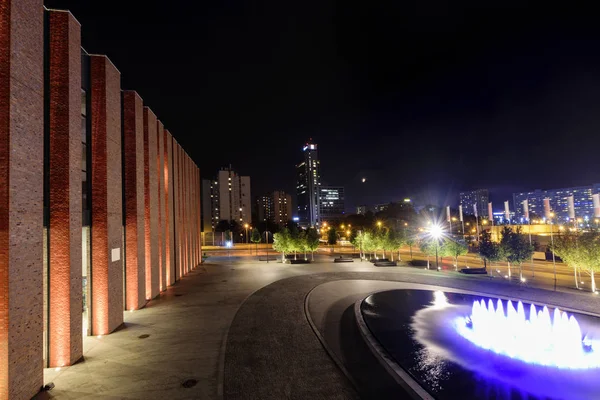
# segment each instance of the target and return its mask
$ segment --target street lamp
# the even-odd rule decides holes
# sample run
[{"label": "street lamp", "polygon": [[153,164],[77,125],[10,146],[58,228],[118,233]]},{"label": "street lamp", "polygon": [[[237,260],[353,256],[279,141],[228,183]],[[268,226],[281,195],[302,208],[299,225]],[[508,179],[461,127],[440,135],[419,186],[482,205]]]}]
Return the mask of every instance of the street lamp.
[{"label": "street lamp", "polygon": [[379,229],[380,227],[381,229],[382,223],[381,221],[377,221],[377,225]]},{"label": "street lamp", "polygon": [[442,228],[438,225],[434,224],[430,229],[429,232],[431,236],[435,239],[436,262],[436,268],[439,272],[440,268],[438,262],[438,252],[439,240],[443,233],[443,232]]},{"label": "street lamp", "polygon": [[552,218],[554,217],[554,213],[552,212],[548,215],[550,216],[549,220],[550,226],[550,231],[552,251],[553,268],[554,274],[554,291],[556,291],[557,282],[555,257],[554,248],[553,233]]},{"label": "street lamp", "polygon": [[247,223],[245,223],[244,226],[246,233],[246,244],[248,244],[248,232],[249,224]]}]

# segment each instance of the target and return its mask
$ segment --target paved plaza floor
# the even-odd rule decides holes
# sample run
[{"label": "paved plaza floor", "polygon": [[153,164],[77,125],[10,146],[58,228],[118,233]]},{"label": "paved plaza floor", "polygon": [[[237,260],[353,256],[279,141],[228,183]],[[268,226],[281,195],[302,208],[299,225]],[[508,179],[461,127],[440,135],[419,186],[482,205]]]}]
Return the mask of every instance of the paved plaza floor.
[{"label": "paved plaza floor", "polygon": [[[259,262],[255,257],[212,257],[141,310],[126,313],[124,327],[105,337],[87,337],[84,341],[84,361],[70,367],[45,370],[45,383],[54,382],[55,389],[39,395],[39,399],[261,399],[352,399],[365,397],[329,354],[315,331],[315,326],[331,336],[330,318],[325,319],[327,303],[339,307],[343,285],[336,285],[335,301],[327,300],[326,291],[315,289],[326,282],[366,280],[407,282],[456,288],[543,302],[594,313],[599,309],[600,299],[588,293],[560,293],[512,285],[506,281],[405,267],[379,268],[368,262],[334,263],[328,256],[318,255],[315,263],[295,265]],[[313,289],[315,295],[310,306],[313,319],[307,315],[307,297]]]}]

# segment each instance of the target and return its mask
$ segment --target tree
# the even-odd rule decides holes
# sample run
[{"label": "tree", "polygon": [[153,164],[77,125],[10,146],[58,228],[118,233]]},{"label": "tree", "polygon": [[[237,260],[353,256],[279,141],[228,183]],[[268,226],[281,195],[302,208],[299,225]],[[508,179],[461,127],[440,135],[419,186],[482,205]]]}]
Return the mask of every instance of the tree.
[{"label": "tree", "polygon": [[409,246],[409,250],[411,259],[411,261],[413,260],[412,249],[412,247],[416,244],[416,240],[414,236],[412,235],[408,235],[405,239],[405,243]]},{"label": "tree", "polygon": [[392,229],[388,229],[387,233],[383,235],[382,240],[382,245],[383,249],[389,251],[391,257],[391,261],[394,261],[393,253],[401,247],[403,241],[400,235],[396,231]]},{"label": "tree", "polygon": [[398,260],[401,261],[400,252],[400,248],[406,244],[407,244],[407,240],[406,231],[404,230],[399,231],[399,230],[395,232],[394,242],[395,240],[395,248],[397,249],[398,253]]},{"label": "tree", "polygon": [[430,256],[436,256],[436,250],[439,248],[439,244],[435,243],[437,239],[423,237],[419,242],[419,247],[421,252],[427,256],[427,269],[430,269]]},{"label": "tree", "polygon": [[581,260],[579,259],[578,248],[578,233],[568,233],[563,235],[560,235],[554,239],[554,246],[549,246],[549,250],[553,251],[555,255],[559,256],[563,261],[566,264],[574,269],[574,279],[576,288],[579,288],[579,280],[577,277],[577,271],[581,264]]},{"label": "tree", "polygon": [[508,268],[508,277],[511,278],[511,268],[510,264],[511,250],[511,242],[513,233],[511,228],[508,226],[504,226],[501,232],[501,238],[499,246],[499,255],[501,259],[507,262]]},{"label": "tree", "polygon": [[351,241],[354,247],[358,248],[359,250],[359,254],[362,261],[363,258],[363,252],[366,232],[362,231],[358,231],[354,236]]},{"label": "tree", "polygon": [[306,231],[303,230],[299,232],[299,233],[296,237],[293,242],[294,244],[295,251],[302,252],[304,253],[304,257],[305,261],[307,259],[306,255],[307,249],[308,251],[307,246]]},{"label": "tree", "polygon": [[363,241],[362,246],[363,250],[365,253],[369,253],[369,259],[371,259],[373,255],[373,254],[376,250],[376,242],[375,237],[373,233],[369,231],[365,231],[363,234]]},{"label": "tree", "polygon": [[356,229],[352,229],[350,233],[350,235],[348,239],[352,244],[355,248],[354,244],[356,240],[357,234],[358,236],[358,231]]},{"label": "tree", "polygon": [[464,255],[468,254],[468,248],[466,244],[461,241],[456,240],[452,239],[448,239],[443,245],[444,253],[454,258],[454,262],[455,270],[458,270],[458,257]]},{"label": "tree", "polygon": [[487,269],[487,262],[492,262],[500,260],[500,251],[498,243],[491,241],[491,234],[489,230],[483,230],[479,244],[478,252],[479,250],[479,256],[483,259],[484,263],[484,269]]},{"label": "tree", "polygon": [[284,227],[284,229],[277,233],[273,234],[273,249],[282,253],[282,262],[286,261],[285,260],[285,253],[290,251],[291,245],[291,236],[288,229]]},{"label": "tree", "polygon": [[575,274],[575,278],[577,268],[581,269],[590,274],[591,278],[591,286],[592,292],[596,292],[595,273],[600,270],[600,234],[596,231],[578,233],[562,235],[555,239],[553,251],[568,265],[574,268]]},{"label": "tree", "polygon": [[257,247],[259,242],[260,244],[261,240],[261,236],[259,230],[256,228],[255,227],[252,231],[251,238],[251,242],[255,243],[256,249],[256,255],[258,255],[258,252]]},{"label": "tree", "polygon": [[533,254],[534,249],[526,237],[522,234],[520,226],[514,231],[509,227],[504,227],[502,231],[502,238],[500,244],[500,253],[503,259],[508,262],[508,275],[511,276],[510,263],[518,265],[519,269],[519,278],[523,280],[522,271],[522,263],[525,261],[530,259]]},{"label": "tree", "polygon": [[600,233],[593,231],[580,233],[578,248],[580,249],[583,269],[591,275],[591,291],[596,294],[595,272],[600,270]]},{"label": "tree", "polygon": [[317,251],[318,248],[320,243],[319,240],[319,235],[316,229],[314,228],[309,228],[306,235],[306,244],[307,250],[311,252],[311,258],[313,262],[314,260],[314,251]]},{"label": "tree", "polygon": [[[373,244],[375,248],[375,253],[379,250],[381,250],[383,254],[382,258],[385,259],[385,246],[386,236],[385,231],[382,230],[382,228],[378,228],[372,235]],[[374,258],[377,258],[377,254],[375,255],[376,257]]]},{"label": "tree", "polygon": [[334,227],[330,227],[329,231],[328,229],[327,239],[327,243],[330,245],[335,245],[337,242],[337,232],[335,228]]}]

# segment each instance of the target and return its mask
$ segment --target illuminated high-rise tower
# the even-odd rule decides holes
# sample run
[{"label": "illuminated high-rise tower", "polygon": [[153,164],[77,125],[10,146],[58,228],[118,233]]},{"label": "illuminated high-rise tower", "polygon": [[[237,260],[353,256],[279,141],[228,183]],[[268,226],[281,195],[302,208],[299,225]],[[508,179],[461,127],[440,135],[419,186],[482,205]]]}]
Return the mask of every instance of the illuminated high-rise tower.
[{"label": "illuminated high-rise tower", "polygon": [[320,162],[318,158],[317,144],[312,143],[312,138],[303,146],[304,160],[296,166],[297,178],[297,197],[299,222],[302,227],[317,227],[320,221],[319,209],[320,211],[319,188],[321,185],[320,166]]}]

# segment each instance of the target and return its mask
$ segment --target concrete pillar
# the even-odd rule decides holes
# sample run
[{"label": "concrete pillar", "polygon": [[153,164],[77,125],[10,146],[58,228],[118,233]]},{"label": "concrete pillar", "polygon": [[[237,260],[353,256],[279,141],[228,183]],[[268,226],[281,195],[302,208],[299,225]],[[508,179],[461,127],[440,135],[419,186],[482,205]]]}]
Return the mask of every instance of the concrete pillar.
[{"label": "concrete pillar", "polygon": [[123,149],[126,162],[124,166],[125,213],[126,269],[126,310],[136,310],[144,306],[146,302],[146,276],[144,206],[144,132],[143,101],[135,91],[124,91],[123,96],[123,126],[124,132]]},{"label": "concrete pillar", "polygon": [[92,126],[91,137],[92,171],[91,190],[92,196],[91,217],[92,293],[91,302],[92,335],[102,335],[110,333],[123,323],[123,280],[122,247],[122,187],[121,164],[121,100],[120,73],[105,55],[90,55],[90,69]]},{"label": "concrete pillar", "polygon": [[0,0],[0,399],[29,399],[37,393],[43,382],[43,336],[43,296],[43,152],[44,144],[43,19],[43,6],[41,0]]},{"label": "concrete pillar", "polygon": [[156,163],[157,157],[157,122],[155,114],[147,107],[144,107],[144,167],[145,175],[144,179],[145,207],[145,242],[146,264],[146,299],[149,300],[159,295],[159,273],[158,210],[158,183]]},{"label": "concrete pillar", "polygon": [[80,25],[70,12],[53,10],[48,12],[49,30],[49,78],[49,106],[48,110],[49,132],[49,257],[48,268],[49,308],[48,340],[49,348],[49,367],[60,367],[73,364],[82,357],[82,213],[82,185],[81,172],[82,168],[81,63],[81,48]]}]

